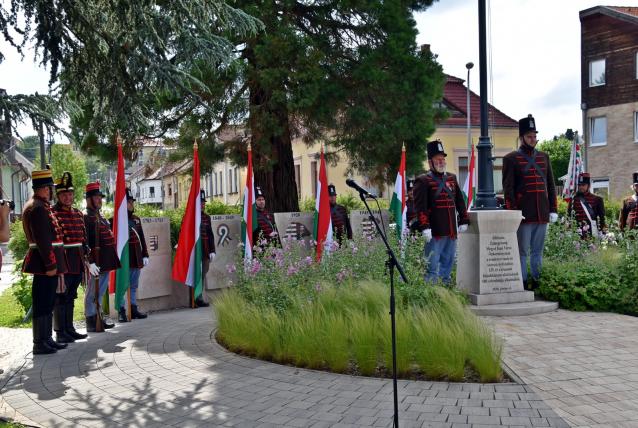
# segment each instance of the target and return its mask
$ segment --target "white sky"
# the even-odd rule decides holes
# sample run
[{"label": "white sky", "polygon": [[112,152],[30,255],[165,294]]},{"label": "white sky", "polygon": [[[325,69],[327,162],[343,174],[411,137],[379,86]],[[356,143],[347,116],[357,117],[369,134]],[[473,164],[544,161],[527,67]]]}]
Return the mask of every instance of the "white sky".
[{"label": "white sky", "polygon": [[[492,54],[492,104],[516,120],[531,113],[536,117],[540,139],[547,139],[570,128],[578,130],[582,129],[580,105],[580,32],[579,11],[601,4],[593,0],[488,0],[491,18]],[[479,94],[478,49],[478,0],[442,0],[423,13],[417,14],[416,19],[419,32],[417,40],[419,44],[428,43],[447,73],[465,79],[466,75],[465,64],[471,60],[475,65],[471,73],[471,89]],[[12,94],[22,93],[47,92],[48,72],[38,67],[29,56],[23,62],[15,51],[0,39],[0,48],[7,58],[0,65],[0,87]],[[618,6],[638,6],[638,0],[613,0],[612,4]],[[18,128],[23,136],[36,134],[28,124]]]},{"label": "white sky", "polygon": [[[616,0],[605,2],[590,0],[488,0],[488,13],[491,9],[491,48],[488,41],[488,56],[491,49],[492,59],[493,105],[516,120],[530,113],[534,115],[539,132],[539,140],[548,139],[570,128],[581,131],[582,127],[582,117],[580,107],[580,33],[579,11],[599,5],[638,6],[638,1]],[[474,92],[479,93],[478,49],[478,0],[441,0],[425,12],[416,16],[419,33],[417,40],[419,44],[430,44],[445,72],[465,80],[467,75],[465,64],[470,61],[475,64],[471,72],[470,85]]]}]

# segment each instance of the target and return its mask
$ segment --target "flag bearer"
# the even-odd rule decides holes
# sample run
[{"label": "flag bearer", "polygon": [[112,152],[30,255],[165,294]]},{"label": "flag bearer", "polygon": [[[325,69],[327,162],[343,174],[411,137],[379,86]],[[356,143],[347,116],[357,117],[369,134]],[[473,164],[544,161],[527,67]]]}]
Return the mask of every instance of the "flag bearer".
[{"label": "flag bearer", "polygon": [[605,211],[603,198],[590,192],[591,177],[589,173],[580,173],[578,179],[578,191],[569,202],[567,212],[569,216],[574,215],[578,224],[581,229],[581,238],[587,238],[593,236],[598,236],[599,232],[605,231]]},{"label": "flag bearer", "polygon": [[628,197],[623,201],[623,205],[620,214],[619,223],[621,231],[634,229],[638,229],[638,171],[633,173],[633,180],[632,189],[634,194]]},{"label": "flag bearer", "polygon": [[257,228],[253,233],[253,243],[257,244],[261,239],[266,241],[267,245],[280,245],[279,236],[273,214],[266,209],[266,199],[264,193],[260,187],[256,186],[255,189],[255,202],[257,214]]},{"label": "flag bearer", "polygon": [[352,230],[350,220],[346,208],[336,203],[337,195],[336,189],[333,184],[329,184],[328,189],[331,217],[333,231],[340,247],[343,243],[344,238],[352,239]]}]

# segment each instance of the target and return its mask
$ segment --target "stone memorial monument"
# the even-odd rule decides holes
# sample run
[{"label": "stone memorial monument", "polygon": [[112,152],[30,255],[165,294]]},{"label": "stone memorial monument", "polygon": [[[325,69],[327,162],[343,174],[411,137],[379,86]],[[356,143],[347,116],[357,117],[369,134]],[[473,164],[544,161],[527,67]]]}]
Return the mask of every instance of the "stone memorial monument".
[{"label": "stone memorial monument", "polygon": [[289,212],[287,213],[275,213],[274,215],[276,224],[282,240],[286,239],[301,240],[305,241],[306,247],[309,256],[311,254],[312,250],[310,243],[313,237],[314,217],[314,213],[308,212]]},{"label": "stone memorial monument", "polygon": [[545,312],[556,309],[557,305],[552,302],[534,302],[534,293],[523,289],[519,251],[516,233],[522,217],[520,211],[502,210],[486,210],[484,211],[469,211],[470,225],[466,233],[459,233],[457,273],[457,288],[467,291],[475,313],[489,315],[521,315]]},{"label": "stone memorial monument", "polygon": [[207,276],[207,289],[210,290],[228,287],[235,278],[235,275],[229,267],[236,264],[239,251],[239,246],[242,242],[241,231],[241,215],[213,215],[211,218],[211,225],[214,235],[216,255],[215,260],[211,262]]},{"label": "stone memorial monument", "polygon": [[[376,228],[374,224],[369,218],[369,214],[367,210],[354,210],[350,212],[350,219],[353,232],[353,238],[363,236],[368,237],[376,234]],[[372,210],[373,213],[377,221],[380,225],[382,220],[387,232],[389,229],[389,212],[386,210]]]}]

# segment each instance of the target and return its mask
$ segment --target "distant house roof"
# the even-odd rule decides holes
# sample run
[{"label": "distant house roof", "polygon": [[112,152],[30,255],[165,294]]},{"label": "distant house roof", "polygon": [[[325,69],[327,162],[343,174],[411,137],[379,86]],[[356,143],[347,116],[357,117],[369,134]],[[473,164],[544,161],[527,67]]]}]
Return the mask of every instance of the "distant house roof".
[{"label": "distant house roof", "polygon": [[610,6],[597,6],[580,11],[579,15],[581,20],[586,17],[598,14],[604,15],[638,25],[638,7]]},{"label": "distant house roof", "polygon": [[166,176],[169,176],[192,167],[193,159],[185,159],[185,160],[174,162],[170,162],[166,164],[156,173],[158,178],[162,178]]},{"label": "distant house roof", "polygon": [[[443,102],[447,108],[450,114],[448,118],[436,126],[438,127],[465,127],[467,124],[467,89],[464,84],[464,80],[447,74],[447,79],[444,87]],[[502,112],[490,104],[488,114],[490,126],[496,127],[513,128],[518,128],[518,122]],[[470,102],[471,126],[480,126],[480,97],[470,90]]]}]

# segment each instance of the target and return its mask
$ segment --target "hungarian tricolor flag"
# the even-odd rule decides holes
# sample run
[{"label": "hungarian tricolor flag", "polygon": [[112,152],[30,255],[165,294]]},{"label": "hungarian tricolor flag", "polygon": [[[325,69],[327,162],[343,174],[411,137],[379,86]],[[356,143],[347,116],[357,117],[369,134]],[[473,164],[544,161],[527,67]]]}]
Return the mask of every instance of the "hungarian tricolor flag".
[{"label": "hungarian tricolor flag", "polygon": [[475,186],[474,182],[475,168],[475,156],[474,147],[472,144],[471,149],[471,155],[469,164],[468,173],[463,188],[463,192],[466,205],[468,210],[474,205],[475,195]]},{"label": "hungarian tricolor flag", "polygon": [[186,210],[182,221],[178,244],[172,271],[172,278],[176,281],[183,283],[190,287],[193,287],[193,294],[195,299],[202,294],[202,245],[200,237],[201,211],[200,188],[200,170],[197,143],[194,144],[193,165],[193,175]]},{"label": "hungarian tricolor flag", "polygon": [[407,230],[407,212],[406,197],[407,193],[405,176],[406,156],[405,145],[403,145],[399,170],[396,178],[394,191],[390,206],[390,210],[393,214],[395,219],[397,232],[399,239],[402,239]]},{"label": "hungarian tricolor flag", "polygon": [[109,289],[111,294],[115,293],[115,302],[116,310],[118,310],[122,304],[124,295],[127,291],[130,285],[129,256],[129,233],[127,203],[126,191],[125,172],[121,141],[118,134],[117,141],[117,151],[118,155],[115,193],[113,227],[113,234],[115,238],[117,254],[121,263],[121,267],[114,272],[111,272]]},{"label": "hungarian tricolor flag", "polygon": [[244,260],[252,261],[253,251],[253,232],[258,228],[255,200],[255,191],[253,170],[251,145],[249,143],[248,150],[248,157],[246,181],[244,192],[243,214],[241,226],[242,239],[244,246]]},{"label": "hungarian tricolor flag", "polygon": [[583,172],[583,166],[581,150],[582,145],[579,139],[578,133],[576,133],[572,145],[567,174],[560,179],[565,181],[562,193],[562,197],[569,202],[577,191],[578,176]]},{"label": "hungarian tricolor flag", "polygon": [[314,222],[313,237],[316,242],[316,260],[320,262],[325,245],[333,241],[333,233],[331,216],[328,189],[328,185],[323,148],[322,146],[320,156],[320,169],[316,187],[316,198]]}]

